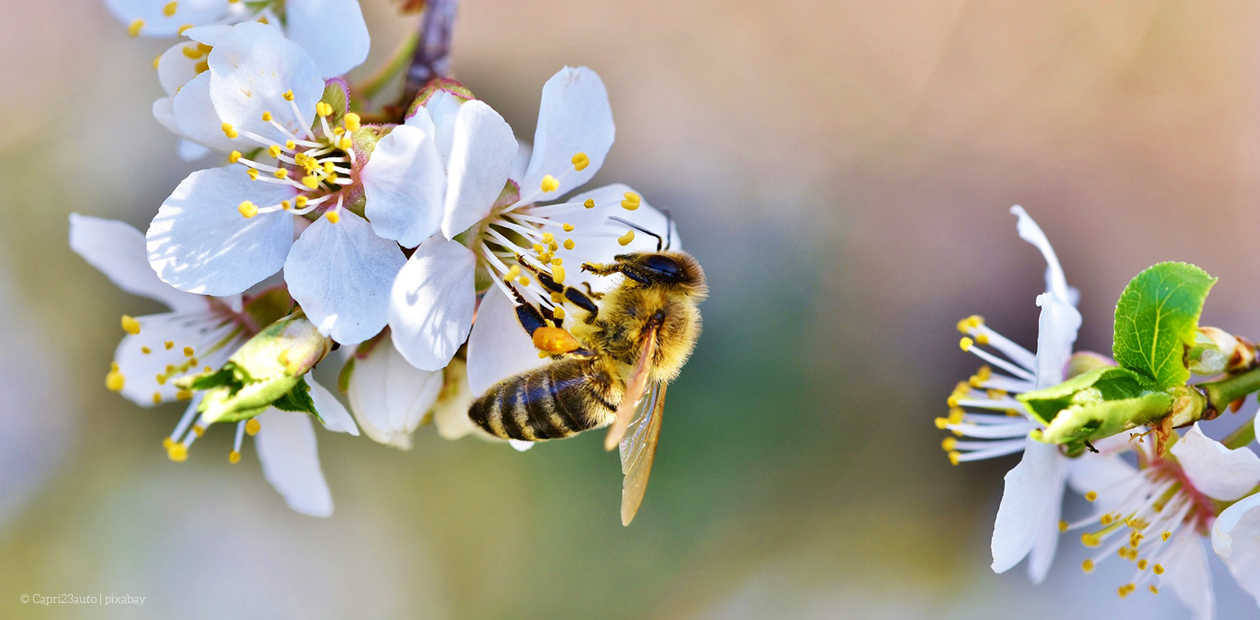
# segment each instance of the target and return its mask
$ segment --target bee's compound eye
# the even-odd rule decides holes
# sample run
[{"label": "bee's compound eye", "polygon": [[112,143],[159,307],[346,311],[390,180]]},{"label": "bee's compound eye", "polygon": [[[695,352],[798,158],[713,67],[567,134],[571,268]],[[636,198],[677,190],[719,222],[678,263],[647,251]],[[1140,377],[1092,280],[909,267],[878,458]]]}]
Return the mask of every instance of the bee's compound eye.
[{"label": "bee's compound eye", "polygon": [[652,254],[643,259],[642,264],[644,267],[656,273],[663,279],[669,281],[678,281],[682,275],[682,269],[679,263],[671,257],[661,254]]}]

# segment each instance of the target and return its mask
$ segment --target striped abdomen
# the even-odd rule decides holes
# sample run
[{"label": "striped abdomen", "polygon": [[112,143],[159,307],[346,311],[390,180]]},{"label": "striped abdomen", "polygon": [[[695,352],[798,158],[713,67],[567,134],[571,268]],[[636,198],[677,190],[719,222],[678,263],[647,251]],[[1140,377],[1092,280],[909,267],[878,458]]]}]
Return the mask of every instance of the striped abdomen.
[{"label": "striped abdomen", "polygon": [[491,388],[470,406],[469,417],[488,432],[501,438],[531,441],[565,438],[580,432],[610,424],[615,413],[615,406],[606,399],[612,390],[611,379],[586,360],[566,359],[512,377]]}]

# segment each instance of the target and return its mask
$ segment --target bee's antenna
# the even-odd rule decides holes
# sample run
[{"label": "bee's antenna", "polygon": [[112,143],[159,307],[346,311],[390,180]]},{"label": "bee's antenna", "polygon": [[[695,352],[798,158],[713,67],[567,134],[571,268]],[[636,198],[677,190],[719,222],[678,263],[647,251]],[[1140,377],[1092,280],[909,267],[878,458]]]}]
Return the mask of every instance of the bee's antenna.
[{"label": "bee's antenna", "polygon": [[669,250],[672,245],[672,216],[670,210],[664,209],[663,211],[666,217],[666,231],[667,229],[666,241],[664,247],[665,250]]},{"label": "bee's antenna", "polygon": [[658,252],[662,250],[663,239],[659,234],[652,232],[639,225],[616,216],[608,217],[609,221],[614,221],[628,226],[643,233],[654,237],[657,241],[657,250]]}]

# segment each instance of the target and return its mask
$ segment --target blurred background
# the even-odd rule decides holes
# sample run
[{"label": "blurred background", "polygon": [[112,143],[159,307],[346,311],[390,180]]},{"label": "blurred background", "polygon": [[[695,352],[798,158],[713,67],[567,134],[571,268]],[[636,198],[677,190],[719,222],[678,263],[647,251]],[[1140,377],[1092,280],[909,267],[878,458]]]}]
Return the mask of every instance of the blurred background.
[{"label": "blurred background", "polygon": [[[933,425],[953,384],[973,372],[977,361],[959,351],[955,321],[974,312],[1016,342],[1033,347],[1044,262],[1016,233],[1009,206],[1022,203],[1044,228],[1082,298],[1081,349],[1109,350],[1113,304],[1129,277],[1158,260],[1191,260],[1219,278],[1203,322],[1259,337],[1256,235],[1260,221],[1260,8],[1239,0],[1026,0],[743,1],[465,0],[455,36],[455,75],[506,116],[521,138],[532,136],[540,87],[560,66],[585,64],[599,72],[610,90],[619,138],[596,182],[626,182],[675,215],[686,246],[705,265],[712,289],[699,348],[671,393],[651,489],[633,527],[619,524],[620,468],[594,435],[518,452],[474,440],[446,442],[424,427],[409,453],[343,435],[319,434],[322,463],[338,509],[327,521],[293,514],[262,477],[252,447],[236,467],[226,462],[231,432],[209,433],[183,465],[168,461],[160,443],[182,411],[176,406],[143,411],[104,389],[103,379],[119,337],[118,315],[154,312],[159,306],[121,293],[66,247],[69,212],[124,219],[142,229],[176,183],[197,166],[173,158],[175,140],[152,119],[148,107],[161,93],[150,63],[170,42],[129,38],[100,2],[6,2],[0,26],[0,162],[4,223],[0,230],[0,480],[0,616],[8,618],[799,618],[1188,618],[1170,595],[1115,597],[1130,568],[1113,560],[1089,577],[1079,571],[1083,548],[1065,536],[1056,568],[1041,587],[1029,586],[1022,566],[1002,576],[989,571],[988,541],[1004,474],[1016,457],[950,468]],[[362,0],[374,41],[365,76],[415,25],[385,0]],[[21,593],[147,596],[144,607],[37,607],[18,603]],[[1217,566],[1221,618],[1255,616],[1256,606]]]}]

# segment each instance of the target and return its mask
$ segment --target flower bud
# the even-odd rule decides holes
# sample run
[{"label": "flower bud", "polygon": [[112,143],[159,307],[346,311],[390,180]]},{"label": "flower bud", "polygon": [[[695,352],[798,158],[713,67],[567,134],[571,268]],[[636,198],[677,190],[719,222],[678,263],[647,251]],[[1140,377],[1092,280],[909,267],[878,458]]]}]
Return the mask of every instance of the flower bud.
[{"label": "flower bud", "polygon": [[1203,399],[1197,391],[1182,386],[1165,391],[1151,388],[1148,382],[1134,372],[1121,367],[1102,367],[1087,372],[1056,386],[1016,396],[1046,428],[1034,432],[1030,436],[1037,441],[1064,445],[1069,452],[1079,451],[1085,443],[1101,439],[1141,426],[1157,423],[1175,410],[1188,412],[1197,406],[1202,410],[1202,402],[1194,403],[1192,393]]}]

